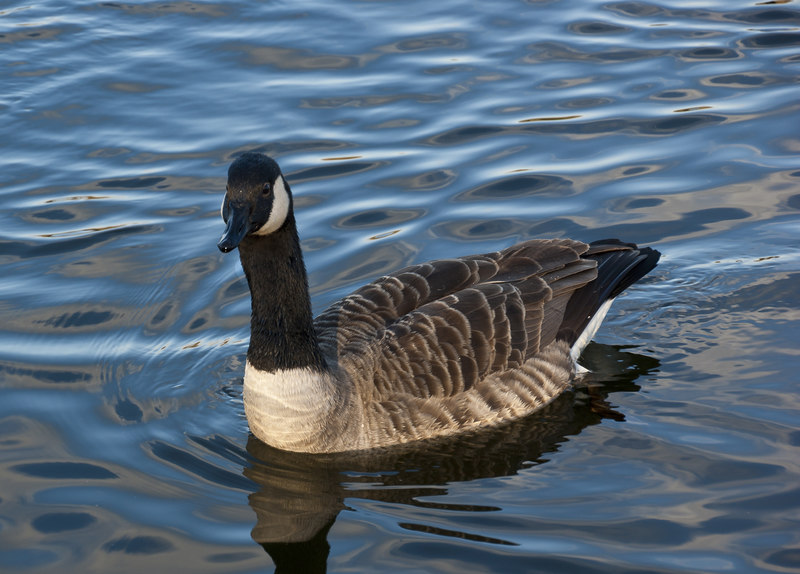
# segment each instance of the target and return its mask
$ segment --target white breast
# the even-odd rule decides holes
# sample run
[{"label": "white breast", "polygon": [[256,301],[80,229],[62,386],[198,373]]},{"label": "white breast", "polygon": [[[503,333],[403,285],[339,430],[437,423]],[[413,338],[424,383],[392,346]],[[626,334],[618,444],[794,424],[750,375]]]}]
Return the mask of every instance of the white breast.
[{"label": "white breast", "polygon": [[[331,373],[321,373],[308,368],[299,368],[267,372],[256,369],[248,361],[245,368],[243,395],[246,415],[252,432],[260,439],[270,445],[287,450],[312,452],[320,445],[330,441],[334,425],[341,435],[338,440],[353,440],[353,436],[348,438],[343,431],[353,425],[342,423],[342,417],[349,417],[360,426],[359,412],[348,412],[346,400]],[[331,425],[332,420],[339,424]]]}]

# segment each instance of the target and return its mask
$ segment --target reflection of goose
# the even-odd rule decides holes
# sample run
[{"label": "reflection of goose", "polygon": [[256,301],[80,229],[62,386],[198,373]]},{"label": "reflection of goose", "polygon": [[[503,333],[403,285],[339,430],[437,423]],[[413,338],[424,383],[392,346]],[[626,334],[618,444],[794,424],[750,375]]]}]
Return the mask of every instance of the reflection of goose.
[{"label": "reflection of goose", "polygon": [[[347,509],[347,499],[364,499],[428,508],[433,504],[427,497],[448,495],[448,484],[513,475],[519,471],[545,461],[548,453],[556,451],[566,438],[608,418],[620,419],[621,415],[613,411],[606,401],[607,393],[639,390],[634,380],[659,366],[655,359],[622,351],[610,346],[593,344],[589,347],[584,358],[594,372],[578,384],[575,392],[566,392],[535,414],[494,429],[490,428],[447,439],[374,452],[319,455],[313,456],[276,450],[251,437],[246,446],[252,460],[243,473],[260,488],[248,498],[258,520],[251,537],[269,553],[276,565],[276,572],[324,572],[329,549],[327,534],[340,511]],[[443,531],[421,520],[399,524],[405,529],[505,545],[514,542],[483,537],[474,532]],[[435,508],[472,512],[492,512],[500,509],[480,503],[464,506],[439,498]]]},{"label": "reflection of goose", "polygon": [[368,284],[312,319],[305,270],[293,213],[291,191],[276,162],[263,154],[245,153],[231,164],[222,212],[227,228],[218,245],[224,253],[237,247],[252,295],[251,337],[244,380],[244,404],[251,430],[262,441],[285,450],[320,453],[383,447],[446,435],[519,418],[544,406],[570,386],[577,357],[598,328],[614,297],[656,266],[659,252],[612,240],[587,244],[564,239],[526,241],[500,252],[435,261],[405,268]]}]

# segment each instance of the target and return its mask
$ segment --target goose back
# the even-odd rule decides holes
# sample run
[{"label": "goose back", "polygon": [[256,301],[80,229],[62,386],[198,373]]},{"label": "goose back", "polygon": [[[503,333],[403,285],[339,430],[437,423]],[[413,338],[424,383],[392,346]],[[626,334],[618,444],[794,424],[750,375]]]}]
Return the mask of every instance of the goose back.
[{"label": "goose back", "polygon": [[[353,383],[365,414],[365,423],[375,444],[414,440],[520,416],[547,404],[568,386],[574,369],[569,351],[595,310],[632,276],[631,266],[642,259],[640,249],[611,240],[590,245],[568,239],[531,240],[498,252],[435,261],[408,267],[371,282],[323,311],[314,321],[320,345],[329,363],[336,366]],[[588,287],[597,283],[599,265],[610,272],[598,290]],[[575,293],[582,293],[579,305],[569,305]]]}]

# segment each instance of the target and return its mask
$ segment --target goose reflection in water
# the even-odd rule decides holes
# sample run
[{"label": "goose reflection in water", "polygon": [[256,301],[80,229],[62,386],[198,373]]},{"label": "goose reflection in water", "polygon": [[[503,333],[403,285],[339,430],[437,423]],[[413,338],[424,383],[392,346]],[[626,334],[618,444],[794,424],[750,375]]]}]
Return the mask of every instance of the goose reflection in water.
[{"label": "goose reflection in water", "polygon": [[[426,507],[425,497],[447,495],[447,483],[513,475],[522,469],[546,462],[544,455],[557,450],[560,443],[605,419],[624,421],[624,415],[614,410],[607,400],[609,393],[639,391],[636,379],[658,368],[659,363],[656,359],[626,351],[622,348],[591,343],[581,360],[592,371],[575,384],[574,390],[559,397],[545,408],[525,418],[498,428],[488,429],[463,436],[377,451],[319,455],[286,452],[269,447],[251,435],[246,449],[253,459],[243,473],[261,488],[248,497],[257,519],[251,535],[273,559],[277,574],[300,573],[325,573],[330,546],[326,538],[340,511],[347,509],[346,499],[355,498]],[[403,523],[400,527],[430,534],[504,545],[517,545],[512,541],[486,537],[470,533],[444,530],[431,525]],[[476,505],[435,505],[440,508],[462,511],[502,511],[476,501]]]}]

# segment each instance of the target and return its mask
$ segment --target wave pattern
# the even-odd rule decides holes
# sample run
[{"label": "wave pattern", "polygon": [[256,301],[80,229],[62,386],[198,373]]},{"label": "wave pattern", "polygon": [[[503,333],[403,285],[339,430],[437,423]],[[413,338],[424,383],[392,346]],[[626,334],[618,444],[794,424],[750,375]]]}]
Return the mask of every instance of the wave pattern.
[{"label": "wave pattern", "polygon": [[[275,566],[297,571],[626,572],[784,572],[799,569],[796,375],[800,266],[797,254],[800,176],[797,132],[800,13],[792,0],[707,5],[670,0],[441,2],[83,2],[26,4],[13,0],[0,8],[0,195],[4,206],[0,236],[0,565],[13,572],[139,572],[175,563],[194,572],[252,572]],[[493,251],[531,237],[570,237],[587,241],[613,236],[656,246],[666,255],[656,272],[619,301],[586,358],[594,373],[539,415],[493,432],[361,460],[298,457],[270,450],[249,437],[240,399],[249,317],[248,291],[235,257],[222,257],[213,246],[222,229],[218,213],[228,162],[251,148],[278,156],[291,181],[317,310],[383,273],[428,259]]]}]

